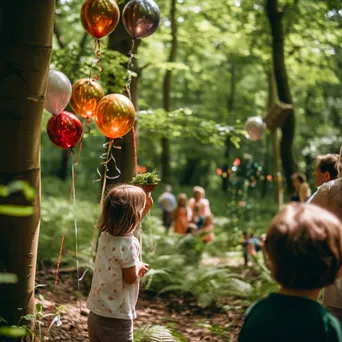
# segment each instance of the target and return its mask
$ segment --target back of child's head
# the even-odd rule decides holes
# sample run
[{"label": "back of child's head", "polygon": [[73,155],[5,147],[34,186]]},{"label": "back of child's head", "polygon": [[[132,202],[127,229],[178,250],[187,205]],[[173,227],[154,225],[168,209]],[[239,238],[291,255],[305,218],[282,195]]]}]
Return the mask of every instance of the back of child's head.
[{"label": "back of child's head", "polygon": [[268,230],[265,245],[266,256],[271,263],[271,267],[272,273],[276,281],[284,287],[291,289],[302,289],[309,290],[322,288],[334,283],[342,264],[342,225],[336,216],[321,208],[310,204],[290,204],[282,209],[274,218]]},{"label": "back of child's head", "polygon": [[123,185],[115,186],[109,190],[103,203],[102,212],[97,224],[97,228],[102,232],[106,231],[115,236],[124,236],[133,232],[141,220],[143,211],[146,203],[146,194],[141,188],[131,185],[125,184]]}]

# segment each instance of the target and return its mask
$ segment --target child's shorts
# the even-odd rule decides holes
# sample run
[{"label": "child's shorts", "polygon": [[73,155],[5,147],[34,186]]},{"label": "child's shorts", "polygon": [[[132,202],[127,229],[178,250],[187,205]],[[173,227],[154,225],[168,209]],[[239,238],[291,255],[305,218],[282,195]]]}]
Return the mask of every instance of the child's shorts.
[{"label": "child's shorts", "polygon": [[133,342],[133,321],[131,320],[120,319],[103,317],[90,312],[88,318],[88,326],[89,342],[111,342],[115,341],[126,342]]}]

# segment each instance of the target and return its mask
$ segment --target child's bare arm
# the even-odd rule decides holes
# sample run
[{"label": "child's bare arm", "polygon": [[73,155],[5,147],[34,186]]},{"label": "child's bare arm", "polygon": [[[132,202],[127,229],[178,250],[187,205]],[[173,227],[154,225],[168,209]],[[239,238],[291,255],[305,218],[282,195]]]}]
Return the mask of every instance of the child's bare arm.
[{"label": "child's bare arm", "polygon": [[143,277],[148,270],[149,265],[142,262],[138,262],[135,266],[127,268],[123,268],[123,280],[128,284],[132,284],[136,282],[139,277]]}]

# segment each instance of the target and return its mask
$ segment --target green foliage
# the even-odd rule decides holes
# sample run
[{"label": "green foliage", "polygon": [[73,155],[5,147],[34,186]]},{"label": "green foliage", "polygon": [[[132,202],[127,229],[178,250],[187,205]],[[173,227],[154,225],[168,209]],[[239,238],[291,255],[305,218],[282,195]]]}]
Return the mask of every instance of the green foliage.
[{"label": "green foliage", "polygon": [[154,170],[150,172],[142,173],[137,174],[132,180],[131,183],[135,185],[155,185],[159,183],[161,179],[159,177],[158,170]]},{"label": "green foliage", "polygon": [[145,325],[135,330],[134,335],[134,341],[137,342],[182,342],[176,337],[175,337],[169,329],[163,326],[155,325]]},{"label": "green foliage", "polygon": [[14,326],[1,326],[0,329],[0,336],[3,336],[13,338],[19,338],[24,337],[29,335],[29,333],[26,328],[22,327]]},{"label": "green foliage", "polygon": [[[8,197],[13,194],[21,192],[27,201],[33,201],[35,194],[35,190],[28,182],[22,181],[14,181],[7,185],[0,185],[0,197]],[[31,206],[18,205],[0,204],[0,214],[4,215],[21,217],[30,216],[34,214],[34,208]]]},{"label": "green foliage", "polygon": [[[56,262],[58,257],[62,233],[66,234],[65,235],[62,263],[74,262],[75,238],[73,205],[67,201],[70,191],[70,184],[64,184],[56,179],[43,179],[43,188],[45,191],[42,196],[41,221],[41,229],[39,242],[38,257],[41,259]],[[100,206],[96,202],[95,196],[91,196],[92,201],[87,200],[86,188],[84,193],[82,190],[76,192],[77,200],[77,211],[76,215],[77,219],[79,239],[79,248],[80,252],[93,248],[89,241],[93,241],[97,235],[95,224],[99,214]],[[53,245],[50,241],[54,241]]]},{"label": "green foliage", "polygon": [[204,144],[223,146],[226,138],[229,137],[235,146],[238,147],[241,140],[241,136],[245,134],[245,131],[241,128],[236,128],[229,126],[221,125],[212,120],[205,120],[194,115],[193,111],[188,108],[181,108],[171,112],[166,113],[164,109],[158,109],[139,112],[139,128],[144,131],[144,134],[153,134],[154,137],[178,138],[180,137],[189,139],[190,138],[195,139]]},{"label": "green foliage", "polygon": [[15,274],[9,273],[0,273],[0,284],[15,284],[18,280],[17,276]]}]

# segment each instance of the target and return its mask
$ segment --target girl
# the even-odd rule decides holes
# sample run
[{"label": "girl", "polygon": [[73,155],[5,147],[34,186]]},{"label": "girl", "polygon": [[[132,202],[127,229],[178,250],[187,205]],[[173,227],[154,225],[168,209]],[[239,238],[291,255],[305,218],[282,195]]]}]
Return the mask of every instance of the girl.
[{"label": "girl", "polygon": [[190,222],[191,216],[191,210],[188,208],[187,203],[187,198],[186,194],[182,193],[178,195],[177,202],[177,206],[174,212],[174,220],[175,222],[174,227],[174,231],[179,234],[185,235],[187,230],[188,224]]},{"label": "girl", "polygon": [[90,342],[109,342],[113,341],[128,342],[133,342],[133,321],[136,317],[135,308],[139,290],[139,277],[143,277],[148,270],[148,265],[143,263],[139,259],[139,242],[132,234],[153,204],[152,198],[140,188],[132,185],[121,185],[113,188],[109,191],[104,201],[102,211],[97,226],[101,233],[99,238],[91,289],[87,302],[87,307],[90,311],[88,318],[88,329]]},{"label": "girl", "polygon": [[205,217],[204,218],[203,223],[200,230],[199,229],[199,233],[202,233],[203,235],[202,241],[206,243],[209,242],[211,242],[214,238],[215,237],[214,232],[213,220],[212,216],[207,216]]}]

